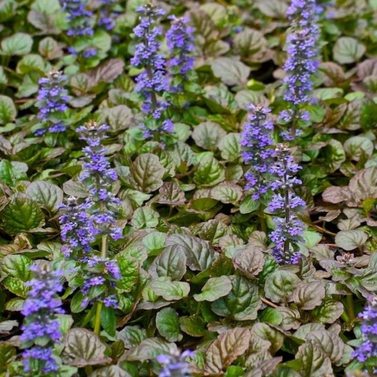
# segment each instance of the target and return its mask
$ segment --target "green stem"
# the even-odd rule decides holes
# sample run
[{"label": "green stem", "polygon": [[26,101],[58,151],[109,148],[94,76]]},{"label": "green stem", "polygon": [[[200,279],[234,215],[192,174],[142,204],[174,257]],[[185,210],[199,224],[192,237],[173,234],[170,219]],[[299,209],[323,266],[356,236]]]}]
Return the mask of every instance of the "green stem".
[{"label": "green stem", "polygon": [[[101,330],[101,319],[100,321],[102,306],[103,306],[102,302],[97,302],[96,314],[95,321],[94,330],[95,334],[99,335]],[[107,235],[103,235],[102,237],[101,256],[103,259],[107,257],[108,245],[108,237]]]},{"label": "green stem", "polygon": [[95,334],[99,336],[100,335],[101,325],[101,321],[100,321],[102,306],[102,302],[97,302],[96,314],[95,321],[94,330]]},{"label": "green stem", "polygon": [[350,322],[353,322],[355,318],[355,316],[353,304],[353,296],[351,295],[347,295],[346,298],[347,310],[349,317]]},{"label": "green stem", "polygon": [[267,226],[264,214],[264,209],[266,208],[262,205],[260,205],[259,213],[259,217],[258,215],[260,222],[262,231],[266,234],[267,234]]},{"label": "green stem", "polygon": [[87,375],[88,376],[92,374],[93,372],[93,367],[89,365],[88,365],[86,366],[85,367],[85,371]]}]

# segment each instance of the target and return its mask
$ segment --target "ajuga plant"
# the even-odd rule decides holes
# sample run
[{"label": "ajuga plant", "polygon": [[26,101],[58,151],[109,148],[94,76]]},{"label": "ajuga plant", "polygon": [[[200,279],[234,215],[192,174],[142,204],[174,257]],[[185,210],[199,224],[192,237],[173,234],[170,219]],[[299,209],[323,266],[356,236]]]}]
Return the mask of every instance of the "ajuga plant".
[{"label": "ajuga plant", "polygon": [[157,356],[157,361],[163,366],[159,374],[159,377],[187,377],[191,376],[191,368],[188,362],[187,363],[187,358],[195,356],[195,352],[188,350],[181,353],[178,349],[177,352],[172,354],[165,355],[161,355]]},{"label": "ajuga plant", "polygon": [[183,18],[178,18],[174,16],[170,16],[171,23],[171,27],[166,33],[167,45],[169,52],[169,56],[168,65],[171,78],[170,88],[173,93],[181,93],[186,89],[190,82],[193,82],[196,76],[193,70],[194,68],[194,61],[193,52],[195,48],[194,43],[194,28],[188,25],[189,19],[185,17]]},{"label": "ajuga plant", "polygon": [[162,93],[169,91],[169,80],[165,73],[166,67],[166,58],[159,52],[160,44],[159,40],[162,34],[162,29],[156,25],[159,18],[165,15],[165,11],[151,4],[147,4],[136,9],[140,16],[140,22],[134,29],[134,33],[137,43],[135,47],[134,57],[131,59],[131,63],[136,67],[143,70],[136,78],[136,90],[143,102],[142,109],[144,116],[143,123],[139,126],[145,139],[153,139],[166,141],[168,136],[173,132],[174,125],[172,121],[166,117],[166,110],[169,105],[167,101],[161,98]]},{"label": "ajuga plant", "polygon": [[87,8],[87,0],[60,0],[62,6],[67,13],[67,17],[69,28],[67,31],[67,36],[72,37],[73,44],[67,50],[73,55],[78,55],[80,52],[84,58],[89,58],[97,55],[97,49],[89,43],[82,43],[86,40],[90,40],[94,33],[93,26],[93,12]]},{"label": "ajuga plant", "polygon": [[249,105],[250,112],[242,133],[240,144],[243,149],[241,154],[245,163],[250,165],[250,169],[245,173],[246,184],[245,189],[251,192],[253,201],[259,200],[266,194],[271,191],[275,192],[268,204],[268,211],[276,215],[280,214],[284,216],[274,218],[275,228],[270,235],[271,240],[275,243],[272,253],[278,263],[291,264],[297,264],[300,257],[298,250],[297,242],[302,240],[303,224],[293,213],[305,206],[305,202],[294,193],[293,189],[294,185],[301,184],[300,180],[294,176],[300,170],[300,166],[294,162],[286,145],[278,145],[275,149],[272,137],[274,127],[272,122],[268,119],[269,109],[259,105]]},{"label": "ajuga plant", "polygon": [[359,362],[363,363],[368,371],[374,375],[377,371],[377,296],[369,296],[368,299],[367,305],[364,311],[358,314],[362,321],[361,327],[362,341],[361,345],[354,351],[353,356],[356,357]]},{"label": "ajuga plant", "polygon": [[273,157],[274,153],[272,136],[274,127],[272,122],[267,118],[271,110],[260,105],[255,106],[250,103],[249,108],[250,111],[241,136],[240,144],[243,150],[241,153],[243,159],[246,164],[250,165],[250,168],[245,175],[246,183],[246,189],[252,193],[252,199],[256,200],[260,199],[262,195],[266,194],[271,184],[271,170],[274,161]]},{"label": "ajuga plant", "polygon": [[305,242],[302,236],[304,229],[304,225],[295,212],[301,210],[305,205],[305,201],[295,194],[293,189],[295,185],[299,185],[303,182],[294,176],[302,168],[295,162],[286,144],[281,144],[276,147],[275,154],[276,161],[270,171],[276,176],[271,185],[271,189],[275,191],[267,209],[273,213],[280,213],[282,217],[274,217],[275,228],[270,235],[271,240],[275,243],[272,253],[277,262],[285,264],[298,264],[300,257],[298,242]]},{"label": "ajuga plant", "polygon": [[56,359],[53,355],[54,345],[62,336],[56,316],[58,314],[62,314],[61,302],[58,293],[64,289],[59,279],[60,273],[51,271],[48,265],[32,265],[30,268],[35,277],[26,285],[30,288],[28,295],[21,312],[25,317],[22,327],[23,334],[19,337],[23,348],[24,370],[28,375],[37,376],[47,375],[49,373],[58,371],[59,367]]},{"label": "ajuga plant", "polygon": [[313,74],[317,71],[319,63],[317,57],[318,54],[317,47],[319,36],[319,28],[317,22],[317,13],[316,0],[292,0],[291,4],[287,11],[287,14],[291,22],[291,32],[287,38],[287,49],[288,57],[283,67],[287,75],[284,80],[285,86],[284,99],[288,104],[288,109],[284,110],[279,114],[282,121],[289,125],[289,129],[282,132],[283,139],[288,141],[294,139],[296,134],[300,132],[299,128],[302,123],[310,121],[307,106],[313,102],[312,96],[313,86]]},{"label": "ajuga plant", "polygon": [[113,30],[116,24],[116,19],[118,14],[113,10],[113,5],[114,5],[119,2],[117,1],[119,0],[100,0],[99,3],[100,3],[99,14],[98,25],[103,27],[108,31]]},{"label": "ajuga plant", "polygon": [[[70,197],[67,205],[61,205],[65,212],[60,218],[62,233],[62,238],[66,243],[61,250],[68,259],[78,261],[78,266],[83,275],[74,280],[73,284],[79,287],[82,300],[81,306],[84,308],[93,301],[97,302],[97,311],[95,325],[95,332],[100,333],[100,317],[103,304],[107,308],[116,308],[118,303],[115,293],[115,286],[121,275],[117,262],[109,258],[108,254],[109,248],[109,239],[118,240],[123,236],[120,228],[116,226],[116,207],[120,202],[111,191],[112,183],[116,181],[117,177],[115,170],[110,167],[110,163],[105,156],[107,149],[100,144],[109,128],[107,125],[99,125],[92,120],[84,126],[77,128],[81,139],[86,140],[87,146],[83,150],[85,160],[79,180],[83,183],[88,191],[89,196],[83,204],[77,204],[76,198]],[[97,251],[97,244],[101,246]]]},{"label": "ajuga plant", "polygon": [[67,126],[63,123],[61,115],[68,109],[67,104],[68,98],[66,89],[64,88],[65,78],[60,71],[53,70],[49,72],[49,73],[47,78],[40,78],[39,83],[40,87],[37,99],[38,99],[36,106],[39,108],[38,119],[42,121],[42,127],[38,129],[35,133],[37,136],[45,134],[47,132],[55,133],[64,132]]}]

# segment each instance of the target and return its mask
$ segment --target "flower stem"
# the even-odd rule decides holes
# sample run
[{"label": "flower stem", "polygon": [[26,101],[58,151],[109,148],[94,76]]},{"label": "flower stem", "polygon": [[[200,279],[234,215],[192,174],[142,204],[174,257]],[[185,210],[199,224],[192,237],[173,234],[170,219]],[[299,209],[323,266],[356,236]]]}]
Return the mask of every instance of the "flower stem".
[{"label": "flower stem", "polygon": [[102,306],[102,302],[97,302],[96,314],[95,321],[94,329],[94,333],[99,336],[101,328],[101,321],[100,321]]},{"label": "flower stem", "polygon": [[353,322],[355,318],[355,316],[353,304],[353,298],[352,293],[351,295],[347,295],[346,298],[347,310],[349,317],[350,322]]},{"label": "flower stem", "polygon": [[[95,321],[94,330],[95,334],[99,335],[101,330],[101,312],[103,304],[101,304],[103,303],[98,301],[97,304]],[[107,257],[108,245],[108,236],[106,235],[102,235],[101,257],[103,259]]]}]

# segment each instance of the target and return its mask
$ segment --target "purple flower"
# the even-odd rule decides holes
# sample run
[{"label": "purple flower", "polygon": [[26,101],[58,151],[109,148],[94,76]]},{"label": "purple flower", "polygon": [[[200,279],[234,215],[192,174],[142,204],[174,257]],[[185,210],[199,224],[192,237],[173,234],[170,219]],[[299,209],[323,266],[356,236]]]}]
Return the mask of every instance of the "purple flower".
[{"label": "purple flower", "polygon": [[283,217],[274,218],[275,228],[270,235],[271,240],[275,243],[272,253],[278,263],[289,264],[298,264],[301,255],[298,251],[298,242],[305,242],[302,236],[304,229],[304,225],[296,216],[295,211],[297,211],[306,205],[305,201],[298,197],[293,190],[294,185],[301,184],[301,181],[293,176],[302,168],[295,163],[287,147],[280,144],[276,150],[276,161],[270,172],[275,175],[275,179],[270,186],[275,192],[269,204],[268,209],[270,212],[281,213]]},{"label": "purple flower", "polygon": [[243,150],[241,154],[245,163],[250,165],[250,170],[244,175],[247,182],[246,189],[251,191],[253,200],[258,200],[260,196],[266,193],[270,185],[270,177],[269,173],[274,161],[273,160],[274,150],[270,147],[273,143],[272,137],[273,129],[273,124],[268,119],[269,109],[259,105],[258,106],[250,105],[249,107],[250,111],[241,136],[240,144]]},{"label": "purple flower", "polygon": [[106,136],[106,132],[110,128],[106,125],[99,126],[97,123],[92,121],[77,129],[80,134],[80,139],[86,140],[87,146],[82,149],[85,157],[85,162],[83,166],[83,170],[80,176],[80,181],[86,185],[91,196],[90,205],[87,209],[91,216],[89,225],[91,234],[95,236],[100,235],[108,235],[119,234],[118,230],[114,233],[116,217],[117,217],[113,207],[121,203],[111,191],[111,186],[117,179],[117,175],[115,171],[111,166],[106,156],[107,148],[103,147],[101,143]]},{"label": "purple flower", "polygon": [[61,314],[65,312],[60,308],[61,304],[58,294],[63,288],[59,278],[60,273],[50,271],[47,267],[43,267],[34,265],[30,268],[34,273],[34,278],[26,284],[30,289],[28,296],[21,312],[25,317],[23,324],[21,328],[23,332],[20,338],[23,348],[28,348],[23,353],[25,372],[37,372],[41,371],[47,373],[59,370],[58,366],[53,356],[53,349],[54,343],[58,341],[62,335],[59,328],[59,323],[56,319],[56,314]]},{"label": "purple flower", "polygon": [[173,79],[171,90],[174,92],[178,92],[182,91],[184,82],[190,79],[189,73],[194,70],[194,59],[192,55],[195,48],[194,43],[194,28],[187,25],[189,18],[178,18],[174,16],[171,16],[172,24],[170,28],[166,33],[167,45],[169,51],[170,57],[168,64],[170,74]]},{"label": "purple flower", "polygon": [[[377,365],[377,296],[369,296],[368,299],[368,304],[362,313],[359,314],[359,316],[362,320],[361,330],[363,342],[361,346],[356,349],[353,353],[353,357],[356,357],[359,362],[370,362],[370,365]],[[377,373],[377,369],[375,372]]]},{"label": "purple flower", "polygon": [[102,26],[108,31],[109,31],[115,28],[116,22],[116,17],[117,19],[119,13],[112,11],[112,4],[116,4],[119,0],[98,0],[101,4],[99,20],[98,21],[98,25]]},{"label": "purple flower", "polygon": [[60,0],[62,7],[68,12],[67,18],[70,27],[66,34],[69,36],[93,36],[94,32],[92,26],[92,22],[93,12],[89,11],[86,7],[86,0]]},{"label": "purple flower", "polygon": [[190,376],[191,374],[191,369],[189,364],[188,364],[186,359],[195,355],[195,352],[187,350],[183,352],[178,351],[175,353],[167,355],[160,355],[156,358],[159,363],[163,365],[163,366],[160,372],[159,377]]},{"label": "purple flower", "polygon": [[[64,87],[65,75],[64,77],[60,71],[53,70],[49,73],[47,78],[41,78],[39,81],[40,87],[37,99],[38,99],[36,106],[39,108],[38,119],[42,120],[48,127],[48,131],[52,133],[63,132],[67,129],[61,120],[60,114],[65,112],[68,109],[67,104],[68,98],[66,89]],[[47,131],[46,127],[38,130],[37,129],[36,136],[43,135]]]},{"label": "purple flower", "polygon": [[284,80],[285,85],[284,100],[290,103],[291,108],[281,112],[280,119],[287,123],[295,125],[291,129],[282,133],[284,140],[293,140],[297,135],[295,126],[297,122],[309,120],[309,114],[305,107],[315,101],[312,97],[313,85],[312,76],[317,72],[319,64],[317,57],[318,53],[317,47],[319,36],[319,28],[317,22],[317,13],[316,0],[292,0],[287,12],[292,25],[292,32],[287,38],[287,49],[288,57],[285,63],[284,68],[287,74]]},{"label": "purple flower", "polygon": [[60,208],[65,212],[59,218],[61,229],[61,234],[62,240],[67,244],[62,247],[62,251],[65,257],[68,258],[72,255],[74,257],[81,254],[82,250],[85,254],[91,250],[91,244],[94,240],[95,236],[91,231],[91,217],[87,211],[91,206],[91,202],[88,200],[81,204],[77,204],[76,197],[69,197],[67,205],[61,204]]},{"label": "purple flower", "polygon": [[140,127],[145,138],[152,138],[156,135],[158,137],[162,134],[170,134],[172,127],[164,128],[164,113],[169,105],[167,102],[161,99],[161,95],[165,92],[169,91],[169,84],[168,79],[165,73],[166,63],[164,56],[159,52],[160,46],[159,40],[162,34],[161,28],[156,25],[158,19],[166,13],[163,10],[150,4],[147,4],[136,9],[140,16],[140,22],[134,29],[134,34],[137,41],[135,48],[134,56],[130,62],[136,67],[145,70],[140,73],[136,79],[136,92],[139,93],[143,100],[142,110],[145,115],[145,121]]}]

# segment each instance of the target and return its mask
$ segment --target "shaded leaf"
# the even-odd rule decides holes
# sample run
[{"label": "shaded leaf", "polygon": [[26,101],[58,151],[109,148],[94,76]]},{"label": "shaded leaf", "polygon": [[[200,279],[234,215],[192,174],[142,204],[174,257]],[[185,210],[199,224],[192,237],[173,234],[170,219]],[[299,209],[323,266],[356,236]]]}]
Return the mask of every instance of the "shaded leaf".
[{"label": "shaded leaf", "polygon": [[208,374],[219,374],[240,356],[248,349],[251,336],[250,331],[245,328],[236,328],[227,330],[220,335],[209,347],[205,355],[205,364],[204,371]]},{"label": "shaded leaf", "polygon": [[79,328],[74,328],[68,332],[64,338],[63,343],[64,347],[62,356],[66,364],[79,367],[84,367],[88,365],[96,365],[111,362],[111,359],[105,356],[106,345],[101,342],[99,337],[93,333],[85,329]]}]

